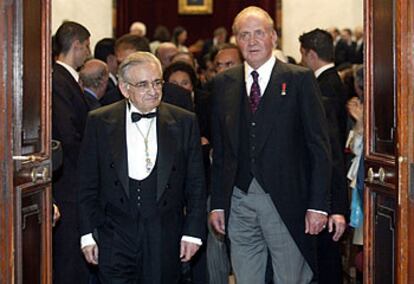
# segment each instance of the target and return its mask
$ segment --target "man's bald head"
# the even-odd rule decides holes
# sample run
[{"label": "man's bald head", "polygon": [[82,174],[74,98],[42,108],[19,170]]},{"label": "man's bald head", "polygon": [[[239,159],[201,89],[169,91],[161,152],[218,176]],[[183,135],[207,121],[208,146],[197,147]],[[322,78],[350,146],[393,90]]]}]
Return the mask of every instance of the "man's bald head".
[{"label": "man's bald head", "polygon": [[156,54],[155,54],[160,61],[164,69],[170,64],[173,57],[178,53],[178,49],[174,43],[170,42],[165,42],[160,44],[156,51]]},{"label": "man's bald head", "polygon": [[100,98],[104,95],[107,85],[109,73],[108,68],[106,63],[100,60],[96,59],[92,59],[85,62],[85,63],[80,71],[79,76],[79,82],[82,87],[90,89]]}]

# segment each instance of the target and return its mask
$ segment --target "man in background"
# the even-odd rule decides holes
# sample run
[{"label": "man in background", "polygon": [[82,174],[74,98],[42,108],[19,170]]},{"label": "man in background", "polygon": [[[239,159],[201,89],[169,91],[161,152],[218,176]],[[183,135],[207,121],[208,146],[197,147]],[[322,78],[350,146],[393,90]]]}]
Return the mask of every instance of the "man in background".
[{"label": "man in background", "polygon": [[331,206],[329,211],[328,228],[324,230],[317,236],[318,274],[318,284],[328,284],[335,283],[340,284],[343,282],[341,257],[340,248],[338,241],[346,229],[346,220],[345,216],[348,216],[348,193],[346,177],[344,153],[345,143],[345,137],[347,117],[345,104],[346,100],[344,88],[343,84],[334,66],[334,49],[332,36],[326,31],[319,29],[315,29],[300,36],[299,40],[301,45],[300,50],[302,57],[302,63],[313,71],[319,85],[322,95],[323,102],[328,124],[328,133],[331,146],[332,162],[332,177],[330,191]]},{"label": "man in background", "polygon": [[115,38],[104,38],[99,41],[95,46],[94,55],[95,58],[104,62],[107,64],[109,73],[109,78],[106,93],[107,93],[116,88],[118,83],[116,77],[118,65],[117,59],[115,55]]},{"label": "man in background", "polygon": [[96,59],[91,59],[86,62],[82,68],[79,74],[79,82],[84,91],[84,95],[88,104],[90,111],[100,107],[101,105],[99,101],[105,94],[107,87],[109,75],[107,64],[100,60]]},{"label": "man in background", "polygon": [[55,35],[55,42],[58,54],[56,62],[53,66],[52,79],[52,138],[61,142],[63,153],[63,166],[53,173],[53,196],[61,214],[61,218],[54,228],[53,237],[53,273],[54,283],[59,284],[87,283],[89,276],[87,264],[79,251],[79,232],[77,224],[77,211],[76,194],[79,186],[77,172],[77,163],[87,115],[89,109],[81,88],[78,83],[79,77],[78,70],[90,55],[90,32],[83,26],[74,22],[65,22],[58,29]]}]

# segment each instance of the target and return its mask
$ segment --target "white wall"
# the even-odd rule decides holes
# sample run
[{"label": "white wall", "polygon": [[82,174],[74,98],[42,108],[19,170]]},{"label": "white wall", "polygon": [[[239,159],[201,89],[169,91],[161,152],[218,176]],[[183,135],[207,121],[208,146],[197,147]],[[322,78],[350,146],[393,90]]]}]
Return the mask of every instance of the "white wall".
[{"label": "white wall", "polygon": [[357,26],[363,26],[363,0],[282,0],[282,30],[283,36],[282,45],[282,49],[286,55],[293,56],[296,60],[300,61],[299,43],[298,39],[300,35],[316,28],[324,29],[335,26],[340,29],[349,27],[353,30]]},{"label": "white wall", "polygon": [[64,20],[69,20],[77,22],[85,26],[91,32],[91,50],[92,54],[96,42],[105,37],[113,37],[112,28],[112,0],[52,0],[52,33],[53,35]]}]

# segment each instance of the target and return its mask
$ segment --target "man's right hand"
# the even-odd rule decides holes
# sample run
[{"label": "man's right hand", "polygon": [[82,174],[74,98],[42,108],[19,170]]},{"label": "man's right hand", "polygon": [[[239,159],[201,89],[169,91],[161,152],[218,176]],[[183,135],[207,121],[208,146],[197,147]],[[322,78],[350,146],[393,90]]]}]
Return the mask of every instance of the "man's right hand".
[{"label": "man's right hand", "polygon": [[209,220],[210,224],[215,231],[223,235],[225,234],[225,223],[224,210],[216,210],[218,211],[214,211],[210,212]]},{"label": "man's right hand", "polygon": [[94,245],[89,245],[82,248],[82,251],[87,262],[91,264],[98,265],[98,247],[95,243]]}]

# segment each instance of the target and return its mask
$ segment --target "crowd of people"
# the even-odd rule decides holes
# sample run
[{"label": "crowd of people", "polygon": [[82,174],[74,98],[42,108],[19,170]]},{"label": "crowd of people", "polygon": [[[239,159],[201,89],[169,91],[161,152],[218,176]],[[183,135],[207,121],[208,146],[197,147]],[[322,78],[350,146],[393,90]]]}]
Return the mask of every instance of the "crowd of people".
[{"label": "crowd of people", "polygon": [[[98,41],[92,57],[90,49],[90,31],[81,24],[69,21],[62,23],[53,38],[52,111],[52,137],[63,144],[63,164],[53,174],[53,196],[57,220],[53,233],[53,282],[58,283],[217,284],[228,283],[230,273],[238,284],[267,283],[300,283],[343,284],[343,272],[340,241],[350,225],[349,182],[355,189],[361,169],[363,81],[361,75],[363,59],[363,38],[361,29],[356,29],[353,37],[350,29],[313,29],[298,38],[301,60],[298,64],[277,47],[278,38],[272,17],[260,8],[252,6],[241,11],[234,19],[231,38],[224,27],[216,28],[212,38],[194,46],[186,46],[187,32],[184,27],[176,27],[171,34],[165,26],[158,26],[151,41],[146,37],[146,25],[140,22],[132,23],[129,33],[117,38],[105,38]],[[346,175],[349,162],[353,168]],[[362,224],[350,222],[357,229]]]}]

